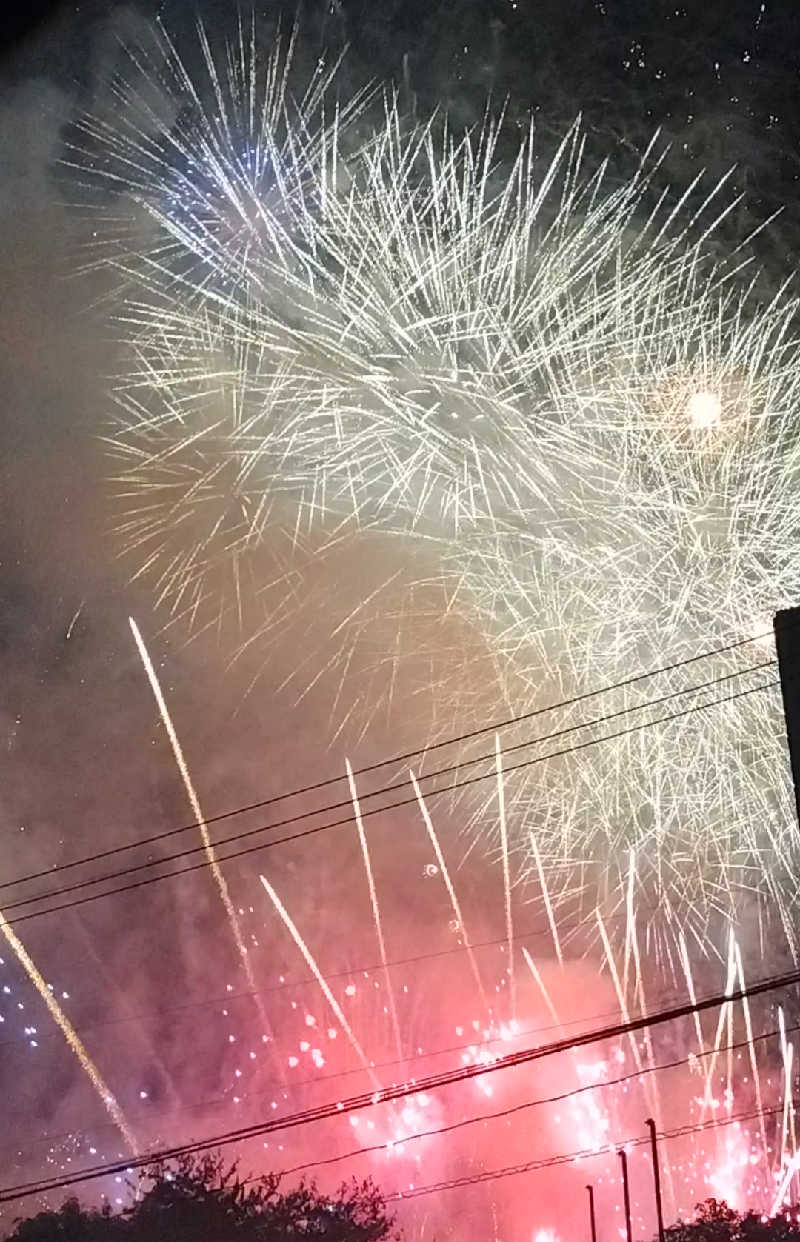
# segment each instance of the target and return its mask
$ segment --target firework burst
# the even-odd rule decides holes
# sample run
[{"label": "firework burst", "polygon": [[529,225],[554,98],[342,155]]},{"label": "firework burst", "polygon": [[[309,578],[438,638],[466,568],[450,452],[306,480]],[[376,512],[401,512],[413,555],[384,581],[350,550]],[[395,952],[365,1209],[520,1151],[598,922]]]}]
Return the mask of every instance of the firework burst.
[{"label": "firework burst", "polygon": [[[766,628],[773,610],[799,596],[796,416],[800,379],[790,335],[796,305],[781,292],[766,306],[755,301],[741,254],[721,263],[705,251],[725,197],[719,185],[701,202],[696,184],[673,206],[652,202],[653,153],[622,186],[584,171],[579,128],[541,168],[532,131],[509,146],[499,121],[461,138],[437,120],[409,125],[392,95],[376,113],[363,95],[342,105],[326,70],[296,97],[290,89],[292,45],[260,62],[255,38],[218,57],[201,35],[204,70],[193,79],[168,41],[161,42],[158,104],[152,104],[153,67],[123,89],[127,118],[113,128],[86,122],[96,180],[119,191],[115,216],[136,204],[112,245],[127,290],[123,323],[132,366],[118,383],[113,437],[121,543],[164,607],[196,629],[231,618],[245,647],[266,647],[291,628],[299,665],[290,678],[300,688],[331,678],[339,721],[397,710],[408,665],[437,703],[431,738],[484,722],[488,711],[525,713]],[[513,852],[554,919],[633,910],[667,968],[678,972],[680,933],[710,949],[716,916],[760,919],[764,897],[776,905],[790,943],[798,845],[785,780],[778,695],[767,687],[769,653],[756,644],[598,700],[601,712],[626,713],[617,737],[516,773],[507,788]],[[497,819],[475,798],[456,814],[492,844]],[[300,642],[302,618],[323,609],[329,621],[323,646]],[[657,727],[643,700],[677,692],[674,721]],[[587,716],[585,703],[547,717],[547,730],[578,730]],[[374,674],[351,695],[348,671],[367,650]],[[619,921],[631,953],[632,916]],[[506,748],[531,736],[519,730],[504,737]]]}]

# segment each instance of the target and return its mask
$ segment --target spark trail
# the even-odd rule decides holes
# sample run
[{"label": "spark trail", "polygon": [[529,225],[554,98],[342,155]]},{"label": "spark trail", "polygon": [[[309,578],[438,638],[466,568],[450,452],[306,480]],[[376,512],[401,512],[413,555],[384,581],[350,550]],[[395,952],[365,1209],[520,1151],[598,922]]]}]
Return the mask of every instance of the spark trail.
[{"label": "spark trail", "polygon": [[259,878],[275,909],[279,915],[316,980],[329,1006],[342,1027],[362,1066],[370,1078],[374,1087],[379,1091],[381,1084],[372,1067],[370,1061],[321,971],[314,956],[299,931],[294,921],[273,887],[262,873]]},{"label": "spark trail", "polygon": [[253,968],[251,956],[245,943],[236,910],[231,899],[227,882],[217,860],[216,852],[205,819],[159,680],[138,626],[133,618],[128,618],[136,646],[157,704],[163,725],[167,733],[178,770],[195,819],[199,828],[206,857],[229,923],[236,947],[244,969],[245,975],[259,1013],[264,1033],[272,1040],[272,1029],[261,997]]},{"label": "spark trail", "polygon": [[433,847],[438,867],[445,885],[455,918],[456,927],[463,940],[477,990],[487,1013],[491,1012],[486,993],[459,901],[442,848],[427,805],[414,772],[410,771],[409,775],[428,836]]},{"label": "spark trail", "polygon": [[133,1154],[139,1154],[137,1140],[115,1096],[108,1086],[77,1033],[18,936],[0,911],[0,930],[39,994],[53,1020],[58,1027],[99,1097],[103,1105]]},{"label": "spark trail", "polygon": [[392,1026],[394,1035],[398,1060],[402,1060],[402,1046],[393,984],[388,967],[381,915],[371,861],[352,766],[348,758],[346,764],[347,775],[359,839],[370,896],[371,905],[382,967],[387,990]]},{"label": "spark trail", "polygon": [[508,973],[510,988],[511,1021],[516,1021],[516,988],[514,954],[514,935],[508,838],[505,809],[505,790],[502,763],[502,752],[500,736],[495,734],[495,760],[497,783],[498,817],[499,818],[505,913],[508,960]]}]

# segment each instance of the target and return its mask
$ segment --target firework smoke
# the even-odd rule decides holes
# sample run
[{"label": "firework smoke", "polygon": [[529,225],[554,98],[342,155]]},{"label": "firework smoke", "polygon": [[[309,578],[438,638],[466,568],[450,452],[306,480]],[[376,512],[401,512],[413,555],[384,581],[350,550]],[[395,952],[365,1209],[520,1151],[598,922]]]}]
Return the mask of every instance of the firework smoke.
[{"label": "firework smoke", "polygon": [[137,1140],[120,1106],[53,992],[47,984],[21,941],[0,910],[0,930],[41,998],[49,1014],[63,1036],[114,1123],[118,1128],[131,1152],[137,1155],[139,1150]]},{"label": "firework smoke", "polygon": [[[741,255],[719,264],[704,253],[723,187],[695,212],[695,189],[674,211],[650,205],[655,154],[620,188],[583,171],[579,129],[545,160],[528,132],[513,146],[498,121],[463,139],[439,121],[409,123],[396,100],[339,100],[332,66],[295,92],[291,39],[265,58],[249,36],[225,53],[202,41],[202,70],[190,74],[167,39],[118,81],[118,116],[86,122],[75,159],[101,198],[97,230],[121,282],[123,368],[111,441],[119,544],[176,628],[219,633],[257,677],[282,643],[296,656],[285,695],[329,690],[331,734],[342,729],[350,749],[380,719],[430,741],[545,706],[767,628],[774,606],[795,601],[795,456],[791,420],[797,392],[789,299],[755,305]],[[441,964],[398,969],[399,872],[409,861],[408,833],[386,839],[373,827],[304,860],[300,886],[269,870],[275,927],[315,975],[303,1001],[270,1000],[277,1035],[267,1054],[231,1004],[219,1024],[235,1067],[225,1105],[254,1118],[289,1106],[283,1085],[257,1099],[252,1067],[262,1056],[283,1058],[294,1100],[324,1099],[326,1072],[411,1079],[424,1052],[465,1044],[464,1058],[492,1058],[492,1043],[537,1038],[546,1025],[586,1021],[588,1013],[648,1011],[671,981],[682,995],[703,992],[735,960],[731,913],[753,954],[773,903],[791,945],[796,845],[783,767],[780,709],[760,642],[550,714],[414,764],[419,800],[407,824],[421,834],[434,880],[412,906],[470,947],[443,985]],[[599,1101],[548,1110],[536,1151],[596,1149],[598,1170],[616,1168],[607,1145],[636,1131],[651,1106],[663,1127],[720,1116],[754,1104],[752,1046],[767,1022],[728,1008],[723,1020],[685,1025],[700,1068],[679,1068],[667,1089],[602,1088]],[[709,1187],[773,1202],[792,1182],[792,1118],[784,1046],[777,1158],[766,1159],[762,1123],[670,1147],[671,1202],[687,1208]],[[444,1174],[525,1156],[530,1128],[522,1124],[499,1143],[491,1126],[445,1142],[415,1141],[428,1166]],[[669,1050],[649,1041],[560,1067],[559,1089],[649,1071]],[[424,1178],[392,1125],[377,1118],[378,1167],[388,1190]],[[485,753],[485,786],[438,801],[427,774]],[[469,901],[452,834],[463,828],[481,879]],[[365,1118],[331,1133],[335,1152],[376,1139]],[[434,1102],[434,1125],[475,1112],[462,1099]],[[411,1101],[405,1134],[430,1128],[430,1102]],[[530,1097],[530,1081],[507,1080],[495,1105]],[[597,944],[610,980],[571,959]],[[519,769],[518,765],[614,732],[614,739]],[[369,806],[369,780],[350,781],[356,809]],[[378,935],[369,974],[354,949]],[[282,1167],[291,1159],[274,1143],[263,1158]],[[333,982],[343,958],[354,965],[352,981]],[[584,729],[586,718],[616,714],[613,725]],[[503,942],[487,965],[482,935]],[[166,1119],[163,1131],[183,1134],[186,1118]],[[491,1084],[477,1082],[477,1102],[485,1107]],[[558,732],[564,736],[539,747],[530,738]],[[264,936],[262,909],[248,945]],[[418,953],[419,928],[402,943]]]},{"label": "firework smoke", "polygon": [[[255,45],[244,40],[220,57],[203,38],[204,75],[192,82],[171,43],[163,42],[164,80],[190,100],[179,116],[151,109],[144,131],[142,88],[126,87],[127,112],[113,130],[86,123],[86,140],[99,144],[134,215],[115,239],[115,261],[129,284],[124,328],[133,363],[118,385],[114,441],[122,543],[165,607],[197,628],[231,619],[243,628],[242,646],[267,645],[308,609],[326,605],[305,583],[320,581],[320,564],[364,552],[356,607],[330,600],[332,636],[324,659],[297,647],[307,686],[331,678],[339,713],[349,717],[348,671],[367,649],[386,675],[371,681],[369,711],[400,709],[404,662],[395,645],[405,617],[423,617],[425,583],[441,591],[440,613],[461,616],[473,637],[459,652],[463,662],[480,650],[479,694],[468,669],[439,685],[435,737],[480,723],[506,704],[521,714],[765,628],[773,609],[799,595],[797,461],[792,425],[800,380],[789,335],[795,304],[779,294],[768,306],[754,304],[740,255],[721,265],[704,252],[723,187],[690,212],[693,186],[675,208],[644,212],[652,165],[615,190],[582,171],[579,129],[540,170],[532,132],[500,161],[501,126],[489,120],[479,132],[459,139],[439,123],[408,125],[391,96],[376,123],[362,98],[342,106],[326,72],[296,101],[289,88],[292,49],[279,46],[259,71]],[[556,917],[617,906],[633,873],[640,912],[656,904],[654,949],[676,970],[675,929],[686,924],[701,942],[713,937],[713,915],[768,897],[788,923],[797,845],[783,771],[778,702],[750,672],[767,656],[755,643],[705,666],[606,697],[600,711],[631,709],[627,724],[645,724],[653,713],[634,711],[646,698],[685,689],[678,711],[713,700],[711,680],[741,673],[727,688],[753,692],[658,728],[645,728],[517,775],[507,793],[519,865],[540,879],[543,866]],[[546,718],[552,729],[575,729],[587,716],[584,704]],[[142,215],[149,221],[146,246],[132,249],[125,241]],[[498,818],[472,805],[473,832]]]}]

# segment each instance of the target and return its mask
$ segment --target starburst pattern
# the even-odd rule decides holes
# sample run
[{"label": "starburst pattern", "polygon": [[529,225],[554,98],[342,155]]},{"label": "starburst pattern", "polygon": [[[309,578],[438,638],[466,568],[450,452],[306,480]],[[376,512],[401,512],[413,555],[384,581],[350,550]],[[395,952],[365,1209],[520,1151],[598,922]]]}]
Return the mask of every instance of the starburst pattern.
[{"label": "starburst pattern", "polygon": [[[84,142],[94,151],[92,177],[122,192],[116,216],[136,204],[111,245],[127,291],[122,321],[132,364],[117,386],[117,418],[112,438],[122,543],[164,607],[196,629],[231,616],[246,647],[270,643],[290,628],[299,653],[296,685],[333,679],[336,717],[366,726],[380,707],[389,709],[405,670],[398,635],[409,626],[408,650],[424,656],[421,677],[438,703],[432,737],[479,724],[504,704],[524,713],[768,627],[771,613],[799,596],[796,414],[800,380],[791,333],[796,306],[781,290],[768,305],[757,302],[742,254],[721,262],[705,249],[726,200],[723,185],[653,204],[654,150],[622,186],[584,170],[580,129],[574,126],[552,159],[540,162],[533,132],[518,136],[513,152],[499,120],[461,138],[439,120],[409,124],[391,94],[377,114],[365,96],[338,103],[334,74],[321,70],[305,93],[291,94],[291,46],[260,62],[256,40],[242,40],[219,61],[203,37],[204,72],[194,80],[164,40],[155,105],[141,85],[121,87],[127,108],[114,128],[87,121]],[[798,845],[785,781],[778,694],[758,688],[769,653],[755,643],[716,660],[604,698],[599,711],[630,710],[622,725],[653,720],[642,700],[685,688],[673,710],[696,708],[720,695],[707,682],[748,695],[548,761],[512,778],[507,795],[520,863],[560,922],[600,907],[648,923],[654,948],[672,968],[681,932],[711,946],[716,915],[760,918],[764,896],[776,905],[790,941]],[[303,618],[324,608],[331,618],[324,652],[301,640]],[[496,814],[473,798],[465,813],[474,836],[492,844]],[[380,673],[349,691],[350,660],[367,646]],[[433,657],[437,634],[460,677],[439,686]],[[572,729],[587,717],[584,704],[549,717],[549,729]]]}]

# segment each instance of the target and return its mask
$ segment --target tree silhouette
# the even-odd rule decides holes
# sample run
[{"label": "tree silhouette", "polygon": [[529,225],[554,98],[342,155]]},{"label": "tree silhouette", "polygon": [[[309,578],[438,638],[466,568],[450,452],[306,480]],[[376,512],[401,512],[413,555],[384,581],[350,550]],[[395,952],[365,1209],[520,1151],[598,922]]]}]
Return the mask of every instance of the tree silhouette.
[{"label": "tree silhouette", "polygon": [[76,1199],[69,1199],[58,1212],[44,1211],[31,1218],[19,1222],[10,1237],[16,1242],[119,1242],[130,1236],[127,1232],[127,1222],[120,1216],[113,1216],[109,1208],[101,1212],[82,1208]]},{"label": "tree silhouette", "polygon": [[666,1242],[800,1242],[800,1225],[796,1215],[782,1214],[770,1218],[750,1210],[742,1215],[728,1206],[724,1201],[711,1198],[696,1206],[694,1220],[689,1222],[679,1221],[665,1230]]},{"label": "tree silhouette", "polygon": [[371,1181],[345,1183],[333,1196],[321,1194],[313,1183],[304,1183],[281,1194],[279,1177],[271,1174],[255,1180],[240,1178],[235,1165],[226,1168],[221,1156],[185,1157],[173,1164],[156,1166],[144,1175],[132,1204],[120,1213],[82,1208],[76,1200],[67,1201],[60,1210],[41,1213],[17,1224],[8,1242],[380,1242],[393,1236],[394,1222],[387,1214],[381,1194]]}]

